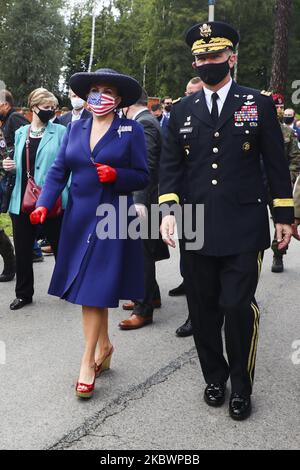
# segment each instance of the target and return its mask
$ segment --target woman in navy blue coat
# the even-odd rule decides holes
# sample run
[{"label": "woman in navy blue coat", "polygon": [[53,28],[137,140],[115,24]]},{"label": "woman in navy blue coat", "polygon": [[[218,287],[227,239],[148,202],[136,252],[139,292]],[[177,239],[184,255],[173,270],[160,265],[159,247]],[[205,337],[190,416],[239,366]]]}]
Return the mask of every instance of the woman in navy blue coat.
[{"label": "woman in navy blue coat", "polygon": [[[136,216],[126,217],[127,209],[133,205],[132,191],[143,189],[148,183],[148,175],[145,140],[142,127],[135,121],[119,118],[116,109],[125,107],[136,102],[142,92],[137,80],[109,69],[101,69],[93,73],[77,73],[70,78],[70,87],[79,96],[87,101],[93,114],[91,119],[77,121],[69,125],[58,155],[49,172],[35,211],[31,215],[31,223],[42,223],[71,176],[68,202],[64,216],[56,263],[49,290],[50,294],[58,296],[72,303],[82,305],[84,334],[86,339],[86,347],[82,360],[79,378],[76,388],[76,395],[82,397],[90,397],[94,389],[95,377],[109,367],[113,348],[108,336],[108,307],[117,307],[120,299],[131,298],[143,298],[143,261],[141,239],[132,239],[118,231],[119,223],[127,230],[130,222]],[[108,236],[99,238],[100,227],[105,225],[105,203],[116,212],[116,233]]]}]

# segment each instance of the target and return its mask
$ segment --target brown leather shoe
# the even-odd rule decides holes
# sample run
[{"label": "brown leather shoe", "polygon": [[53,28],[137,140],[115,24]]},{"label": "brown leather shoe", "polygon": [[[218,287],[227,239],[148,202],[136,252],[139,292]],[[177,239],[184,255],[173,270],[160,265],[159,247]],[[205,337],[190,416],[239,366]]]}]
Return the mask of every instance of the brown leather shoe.
[{"label": "brown leather shoe", "polygon": [[124,330],[128,330],[141,328],[153,322],[153,320],[152,316],[144,316],[140,315],[132,314],[129,318],[120,322],[119,325],[120,329]]},{"label": "brown leather shoe", "polygon": [[[124,303],[122,306],[123,310],[128,311],[129,311],[133,310],[136,305],[136,303],[135,303],[131,301]],[[161,300],[159,299],[154,299],[152,302],[153,309],[154,308],[161,308]]]},{"label": "brown leather shoe", "polygon": [[135,302],[130,301],[125,303],[122,306],[123,310],[129,311],[134,309],[135,305],[136,305]]},{"label": "brown leather shoe", "polygon": [[52,247],[49,245],[47,246],[41,247],[41,250],[43,254],[48,255],[52,255],[54,254],[53,251]]}]

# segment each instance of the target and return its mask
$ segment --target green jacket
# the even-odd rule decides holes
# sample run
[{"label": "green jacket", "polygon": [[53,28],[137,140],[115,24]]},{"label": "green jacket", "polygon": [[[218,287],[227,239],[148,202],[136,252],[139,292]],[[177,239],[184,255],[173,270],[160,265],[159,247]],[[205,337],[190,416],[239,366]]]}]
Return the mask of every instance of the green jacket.
[{"label": "green jacket", "polygon": [[[37,185],[43,186],[49,169],[54,161],[59,150],[66,128],[62,125],[49,122],[39,145],[35,162],[34,179]],[[9,213],[20,214],[21,198],[22,176],[22,155],[25,144],[28,125],[26,125],[18,129],[15,134],[15,146],[14,159],[16,163],[16,180],[14,189],[12,193],[9,209]],[[62,205],[64,209],[66,207],[68,191],[66,187],[62,194]]]},{"label": "green jacket", "polygon": [[290,127],[283,123],[281,123],[282,132],[283,132],[285,151],[285,155],[288,161],[291,178],[293,184],[295,183],[296,179],[300,172],[300,150],[298,146],[298,140],[294,132]]}]

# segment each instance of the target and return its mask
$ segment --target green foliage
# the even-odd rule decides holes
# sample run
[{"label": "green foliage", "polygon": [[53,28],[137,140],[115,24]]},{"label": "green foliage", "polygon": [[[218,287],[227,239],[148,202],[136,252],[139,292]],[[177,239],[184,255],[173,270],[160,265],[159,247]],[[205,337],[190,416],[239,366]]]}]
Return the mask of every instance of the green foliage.
[{"label": "green foliage", "polygon": [[28,94],[34,89],[41,86],[45,87],[58,94],[59,78],[64,59],[66,25],[62,16],[59,12],[65,2],[61,0],[6,0],[2,5],[0,17],[1,65],[1,79],[5,82],[8,89],[12,91],[18,105],[26,105]]},{"label": "green foliage", "polygon": [[6,234],[9,236],[12,236],[12,227],[11,220],[8,214],[0,214],[0,229],[4,229]]},{"label": "green foliage", "polygon": [[[161,96],[169,94],[175,98],[183,95],[186,84],[195,73],[191,65],[193,60],[190,50],[184,41],[185,31],[194,23],[207,20],[208,0],[104,0],[83,0],[79,1],[65,0],[0,0],[0,34],[2,57],[0,79],[4,80],[16,97],[18,104],[25,104],[28,93],[37,86],[44,86],[57,93],[60,76],[63,70],[67,82],[72,73],[87,70],[90,57],[92,21],[92,14],[95,4],[101,5],[97,12],[94,57],[92,70],[102,67],[110,67],[133,76],[143,84],[151,96]],[[241,37],[237,75],[239,83],[256,88],[265,89],[269,88],[274,37],[274,8],[275,0],[216,0],[216,20],[227,21],[236,26],[240,33]],[[289,60],[288,81],[286,90],[287,104],[293,92],[292,83],[296,80],[300,80],[300,32],[299,24],[300,12],[300,0],[293,0],[293,7],[289,40]],[[68,22],[64,21],[62,10],[68,14]]]},{"label": "green foliage", "polygon": [[[207,18],[208,0],[133,0],[111,0],[109,5],[102,8],[96,22],[95,52],[93,70],[97,68],[107,66],[132,75],[144,84],[149,94],[153,96],[161,96],[169,94],[175,97],[183,95],[187,81],[195,74],[191,66],[192,56],[184,40],[184,33],[190,26]],[[241,36],[239,51],[238,78],[239,83],[256,88],[268,88],[270,80],[272,52],[273,46],[274,0],[252,0],[248,2],[244,0],[218,0],[216,4],[216,19],[229,22],[236,26]],[[72,66],[69,71],[69,75],[76,70],[86,70],[88,65],[91,27],[91,17],[83,9],[81,18],[76,17],[76,22],[70,26],[76,37],[76,55],[72,54],[72,38],[70,50]],[[300,17],[300,0],[294,0],[293,5],[292,24],[290,34],[289,80],[287,86],[287,96],[292,95],[291,82],[300,78],[300,57],[297,52],[300,46],[300,29],[296,19]]]}]

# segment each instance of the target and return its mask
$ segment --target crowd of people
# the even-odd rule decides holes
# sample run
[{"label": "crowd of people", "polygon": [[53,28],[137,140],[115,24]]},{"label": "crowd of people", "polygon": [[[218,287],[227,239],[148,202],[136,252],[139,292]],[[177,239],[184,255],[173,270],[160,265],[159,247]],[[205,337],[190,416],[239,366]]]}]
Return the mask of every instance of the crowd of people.
[{"label": "crowd of people", "polygon": [[[234,51],[239,39],[238,33],[229,25],[213,22],[194,26],[187,34],[186,40],[194,56],[193,66],[200,75],[189,80],[183,97],[174,101],[170,95],[150,107],[147,93],[135,79],[111,69],[77,73],[71,77],[69,96],[73,110],[57,115],[58,101],[52,92],[44,88],[33,89],[28,98],[28,107],[32,116],[31,122],[14,108],[13,94],[6,90],[0,91],[1,212],[9,212],[12,221],[13,245],[3,228],[0,232],[0,251],[4,264],[0,282],[11,282],[16,275],[16,296],[9,305],[12,311],[32,304],[34,292],[33,262],[42,256],[38,240],[46,240],[47,249],[57,258],[48,293],[82,306],[83,325],[86,342],[76,389],[77,397],[88,398],[92,396],[96,378],[109,367],[114,349],[108,333],[108,308],[117,308],[121,299],[127,300],[121,307],[131,315],[118,324],[121,330],[139,329],[153,322],[153,310],[162,307],[161,292],[156,276],[156,262],[169,259],[169,246],[174,247],[174,218],[172,214],[163,218],[160,238],[131,239],[128,234],[126,238],[98,239],[96,230],[97,206],[108,203],[120,212],[120,196],[127,196],[128,209],[133,203],[139,220],[149,218],[149,235],[151,231],[150,209],[153,204],[205,204],[205,243],[200,252],[186,251],[183,239],[180,243],[180,270],[182,283],[168,292],[170,296],[187,295],[189,316],[176,332],[177,336],[194,336],[200,361],[207,385],[203,398],[209,406],[221,406],[224,402],[227,378],[231,377],[232,387],[230,414],[233,419],[244,419],[250,415],[259,317],[259,309],[254,296],[264,251],[269,245],[269,224],[266,207],[268,203],[275,227],[272,247],[274,254],[272,272],[279,273],[284,270],[283,261],[292,234],[299,240],[297,229],[300,224],[300,124],[293,109],[285,109],[283,95],[267,93],[240,86],[230,78],[236,59]],[[225,328],[229,366],[223,357],[221,331],[225,314],[227,322]],[[239,174],[239,191],[233,192],[234,180]],[[293,186],[296,206],[294,218],[292,192]]]}]

